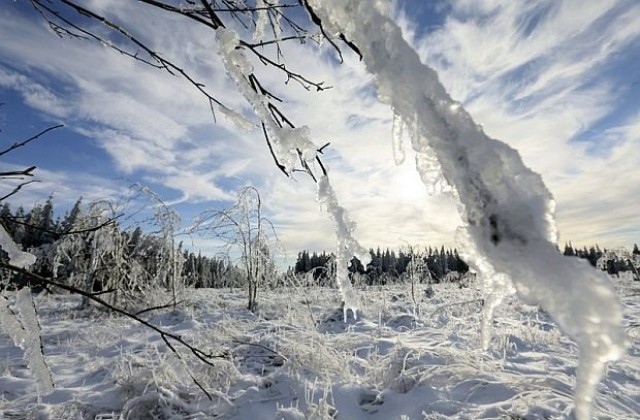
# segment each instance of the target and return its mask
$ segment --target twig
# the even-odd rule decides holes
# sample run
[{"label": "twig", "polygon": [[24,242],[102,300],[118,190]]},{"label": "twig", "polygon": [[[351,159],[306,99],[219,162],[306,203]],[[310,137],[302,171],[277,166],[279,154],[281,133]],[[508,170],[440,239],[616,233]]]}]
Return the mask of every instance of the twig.
[{"label": "twig", "polygon": [[0,172],[0,178],[19,176],[33,176],[33,172],[36,168],[36,166],[32,166],[28,168],[21,171],[14,171]]},{"label": "twig", "polygon": [[0,261],[0,268],[4,268],[23,275],[41,284],[56,287],[74,294],[83,296],[103,306],[111,311],[132,319],[137,322],[158,333],[168,345],[171,350],[177,353],[174,347],[169,344],[168,339],[171,339],[179,343],[191,351],[199,360],[208,365],[214,367],[213,363],[208,359],[219,358],[225,359],[229,357],[222,354],[218,355],[206,353],[185,341],[182,337],[164,330],[133,314],[112,305],[91,293],[79,289],[36,274],[24,269],[5,262]]},{"label": "twig", "polygon": [[[17,218],[2,217],[2,220],[24,226],[43,232],[50,234],[56,239],[61,238],[59,237],[75,234],[79,234],[91,232],[96,231],[104,227],[111,225],[115,223],[117,219],[123,216],[123,214],[120,214],[98,225],[91,227],[83,229],[75,230],[69,230],[62,232],[58,232],[44,228],[33,225],[16,219]],[[2,201],[3,197],[0,201]]]},{"label": "twig", "polygon": [[37,139],[45,134],[50,131],[63,127],[64,125],[60,124],[60,125],[53,126],[46,129],[28,139],[21,142],[17,142],[15,143],[7,149],[3,151],[0,152],[0,156],[2,156],[17,148],[22,147],[31,142]]},{"label": "twig", "polygon": [[[22,188],[22,187],[32,183],[36,181],[30,180],[32,181],[24,182],[15,187],[12,192],[9,193],[2,197],[0,197],[0,201],[2,201],[10,197],[19,192]],[[1,179],[3,177],[1,176],[0,176]]]},{"label": "twig", "polygon": [[280,353],[268,347],[258,343],[253,343],[240,340],[236,339],[233,339],[232,342],[239,344],[261,348],[273,354],[282,358],[286,361],[288,361],[288,358]]}]

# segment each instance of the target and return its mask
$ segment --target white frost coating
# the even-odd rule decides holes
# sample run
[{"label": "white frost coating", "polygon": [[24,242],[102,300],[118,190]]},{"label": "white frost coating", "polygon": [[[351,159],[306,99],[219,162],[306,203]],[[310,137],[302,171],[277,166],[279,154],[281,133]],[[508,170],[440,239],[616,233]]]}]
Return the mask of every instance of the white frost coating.
[{"label": "white frost coating", "polygon": [[400,165],[404,162],[405,158],[404,143],[404,136],[406,135],[406,131],[407,127],[402,118],[398,115],[394,113],[393,119],[392,132],[392,142],[393,154],[394,160],[396,165]]},{"label": "white frost coating", "polygon": [[288,127],[280,127],[274,120],[264,96],[255,91],[248,80],[253,68],[241,49],[236,49],[239,45],[239,39],[236,33],[229,29],[221,28],[216,31],[219,50],[224,65],[227,72],[236,83],[241,93],[251,105],[258,118],[264,123],[274,149],[275,154],[280,164],[284,165],[286,172],[290,173],[299,162],[298,149],[302,152],[305,160],[310,161],[315,158],[318,149],[310,140],[310,133],[307,127],[292,128]]},{"label": "white frost coating", "polygon": [[355,222],[351,221],[346,210],[338,204],[337,197],[327,177],[323,176],[318,180],[317,189],[317,196],[320,203],[325,205],[335,224],[338,244],[336,259],[336,281],[343,299],[344,305],[344,320],[347,321],[347,310],[351,309],[355,318],[357,318],[357,297],[350,280],[348,276],[348,263],[354,256],[358,258],[365,267],[368,264],[371,258],[367,250],[360,245],[353,235],[356,226]]},{"label": "white frost coating", "polygon": [[291,128],[286,126],[281,128],[275,128],[274,130],[277,135],[278,143],[278,158],[281,164],[283,164],[289,174],[299,164],[301,159],[308,163],[314,162],[317,154],[317,146],[310,140],[311,136],[310,129],[306,126]]},{"label": "white frost coating", "polygon": [[36,257],[29,253],[21,251],[1,224],[0,227],[0,246],[8,255],[10,264],[21,268],[25,268],[33,265],[36,261]]},{"label": "white frost coating", "polygon": [[16,297],[16,306],[20,315],[22,325],[25,331],[24,341],[21,347],[25,350],[24,357],[27,362],[29,367],[37,382],[38,389],[40,393],[47,393],[53,390],[53,381],[49,370],[46,364],[42,350],[42,344],[40,332],[40,327],[30,289],[26,287],[17,292]]},{"label": "white frost coating", "polygon": [[218,110],[240,130],[244,132],[249,132],[256,128],[256,124],[249,120],[239,113],[231,109],[224,106],[220,106]]},{"label": "white frost coating", "polygon": [[16,316],[9,307],[9,300],[0,297],[0,331],[7,333],[16,346],[23,348],[26,338],[26,333]]},{"label": "white frost coating", "polygon": [[255,30],[253,37],[254,41],[259,41],[263,39],[265,30],[269,20],[268,13],[264,0],[256,0],[256,8],[261,10],[257,10],[258,17]]},{"label": "white frost coating", "polygon": [[234,76],[238,74],[243,75],[250,75],[253,71],[253,66],[243,52],[237,48],[239,45],[239,38],[236,32],[229,29],[221,28],[216,31],[217,42],[218,41],[219,52],[223,58],[224,63],[227,71]]},{"label": "white frost coating", "polygon": [[[403,38],[399,27],[377,7],[360,0],[310,0],[311,5],[329,30],[335,33],[342,33],[359,47],[368,70],[374,76],[380,98],[391,105],[394,111],[408,121],[416,115],[419,140],[413,147],[419,154],[427,146],[431,147],[441,165],[444,177],[455,189],[461,218],[467,223],[466,228],[472,248],[465,249],[470,265],[484,259],[496,273],[502,273],[511,279],[520,298],[529,304],[540,304],[580,346],[579,374],[575,394],[575,415],[578,420],[588,420],[596,388],[606,362],[617,359],[624,353],[625,343],[621,306],[607,277],[580,260],[563,257],[556,247],[557,233],[553,217],[553,201],[540,176],[524,166],[517,152],[502,142],[489,138],[474,122],[465,110],[449,97],[433,69],[421,63],[418,55]],[[504,278],[495,285],[501,294],[505,286]]]}]

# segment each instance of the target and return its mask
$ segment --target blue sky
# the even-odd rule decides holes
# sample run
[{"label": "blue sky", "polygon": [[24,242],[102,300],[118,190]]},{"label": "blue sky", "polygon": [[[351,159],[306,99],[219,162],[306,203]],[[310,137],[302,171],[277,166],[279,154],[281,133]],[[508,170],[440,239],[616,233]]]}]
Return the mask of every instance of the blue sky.
[{"label": "blue sky", "polygon": [[[488,134],[517,148],[526,164],[541,174],[556,199],[561,242],[627,247],[640,240],[640,66],[640,3],[633,1],[561,1],[454,0],[436,2],[398,1],[395,10],[397,20],[425,62],[434,67],[453,98],[459,99]],[[201,211],[230,205],[238,187],[254,184],[261,192],[265,207],[290,258],[301,249],[333,249],[334,241],[330,220],[316,202],[314,184],[306,175],[287,180],[273,164],[259,129],[244,133],[220,115],[215,125],[206,100],[185,81],[140,64],[99,45],[56,37],[25,1],[3,2],[0,8],[0,103],[0,141],[6,146],[59,122],[66,127],[2,159],[2,168],[38,165],[38,183],[32,184],[11,202],[28,206],[53,194],[60,209],[70,206],[81,194],[86,200],[121,197],[133,181],[147,185],[181,214],[185,225]],[[443,195],[428,196],[415,173],[411,153],[401,166],[394,165],[391,143],[392,111],[377,101],[364,68],[352,54],[339,66],[329,53],[316,47],[289,45],[285,51],[291,68],[335,87],[322,93],[308,92],[293,83],[285,86],[282,75],[256,65],[264,82],[287,101],[283,108],[296,124],[310,126],[316,143],[332,142],[324,157],[339,197],[358,225],[357,235],[365,247],[405,245],[419,243],[454,245],[454,231],[459,222],[452,199]],[[86,2],[120,23],[131,26],[155,47],[187,69],[234,109],[249,115],[249,107],[225,75],[216,53],[214,36],[177,19],[124,0],[95,0]],[[193,237],[191,246],[212,252],[213,241]]]}]

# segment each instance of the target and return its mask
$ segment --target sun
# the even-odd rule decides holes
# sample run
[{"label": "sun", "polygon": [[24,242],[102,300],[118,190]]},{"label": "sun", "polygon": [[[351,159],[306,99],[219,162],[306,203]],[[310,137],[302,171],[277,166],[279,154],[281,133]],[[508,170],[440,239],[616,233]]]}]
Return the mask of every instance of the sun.
[{"label": "sun", "polygon": [[407,200],[414,200],[417,198],[421,198],[426,196],[426,187],[422,182],[416,168],[412,165],[408,164],[404,164],[399,166],[392,176],[393,193],[398,199]]}]

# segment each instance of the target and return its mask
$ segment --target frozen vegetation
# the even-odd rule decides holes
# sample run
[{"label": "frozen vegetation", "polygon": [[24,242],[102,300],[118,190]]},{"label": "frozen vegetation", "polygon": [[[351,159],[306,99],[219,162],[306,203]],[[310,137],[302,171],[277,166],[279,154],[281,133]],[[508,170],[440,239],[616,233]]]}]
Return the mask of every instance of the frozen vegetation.
[{"label": "frozen vegetation", "polygon": [[[587,420],[594,412],[614,418],[628,418],[638,412],[638,345],[635,339],[625,360],[626,334],[637,337],[639,287],[628,279],[617,280],[617,294],[609,279],[583,261],[565,258],[558,252],[553,200],[539,175],[525,167],[517,151],[485,135],[464,108],[447,94],[435,71],[422,63],[389,14],[389,2],[350,0],[304,0],[313,21],[322,20],[323,30],[354,43],[374,81],[379,98],[394,110],[392,145],[397,164],[405,159],[404,143],[409,141],[416,155],[416,167],[429,192],[447,192],[455,197],[464,224],[457,235],[466,261],[478,274],[479,282],[468,289],[445,283],[416,301],[403,286],[356,292],[347,276],[347,262],[355,255],[366,263],[366,251],[357,241],[354,224],[331,187],[327,170],[317,156],[322,150],[307,126],[294,126],[270,101],[277,99],[260,85],[238,32],[214,22],[219,55],[227,72],[254,113],[248,118],[210,98],[210,104],[245,131],[261,126],[275,162],[286,175],[303,170],[316,182],[318,200],[336,225],[336,280],[339,296],[331,289],[288,288],[264,293],[264,304],[254,311],[243,310],[243,294],[233,290],[182,290],[178,300],[176,256],[173,260],[172,301],[182,301],[175,309],[144,312],[149,322],[216,355],[210,367],[141,324],[106,316],[99,307],[77,302],[73,296],[41,294],[34,303],[26,288],[1,300],[0,321],[13,339],[2,334],[2,414],[13,418],[146,418],[248,418],[493,418],[565,418],[572,413],[579,420]],[[33,264],[34,257],[19,250],[0,226],[0,244],[16,267]],[[262,40],[271,19],[259,1],[254,39]],[[166,243],[173,255],[175,246],[171,221]],[[159,293],[146,303],[169,301]],[[625,319],[619,297],[627,309]],[[40,311],[39,323],[34,308]]]},{"label": "frozen vegetation", "polygon": [[[111,316],[95,305],[82,309],[79,296],[41,294],[34,297],[42,330],[43,351],[55,384],[54,391],[42,391],[25,364],[22,351],[7,335],[0,335],[0,417],[14,419],[142,419],[329,419],[570,419],[579,347],[563,333],[545,311],[508,296],[495,311],[493,322],[494,333],[486,351],[481,350],[482,291],[473,281],[467,289],[454,284],[432,285],[433,297],[427,297],[425,285],[416,285],[421,310],[416,317],[409,284],[357,289],[361,311],[358,320],[344,321],[337,289],[289,286],[264,292],[260,309],[254,314],[246,310],[246,293],[240,289],[189,289],[178,292],[181,305],[175,310],[167,309],[143,314],[143,318],[220,356],[209,367],[178,346],[178,358],[155,332],[125,318]],[[640,411],[640,284],[625,276],[613,280],[625,309],[624,328],[633,342],[627,356],[610,364],[595,400],[593,416],[602,419],[633,419]],[[170,301],[170,292],[147,295],[149,303]],[[190,374],[211,394],[211,400],[196,386]],[[9,303],[14,310],[21,305],[12,298]]]}]

